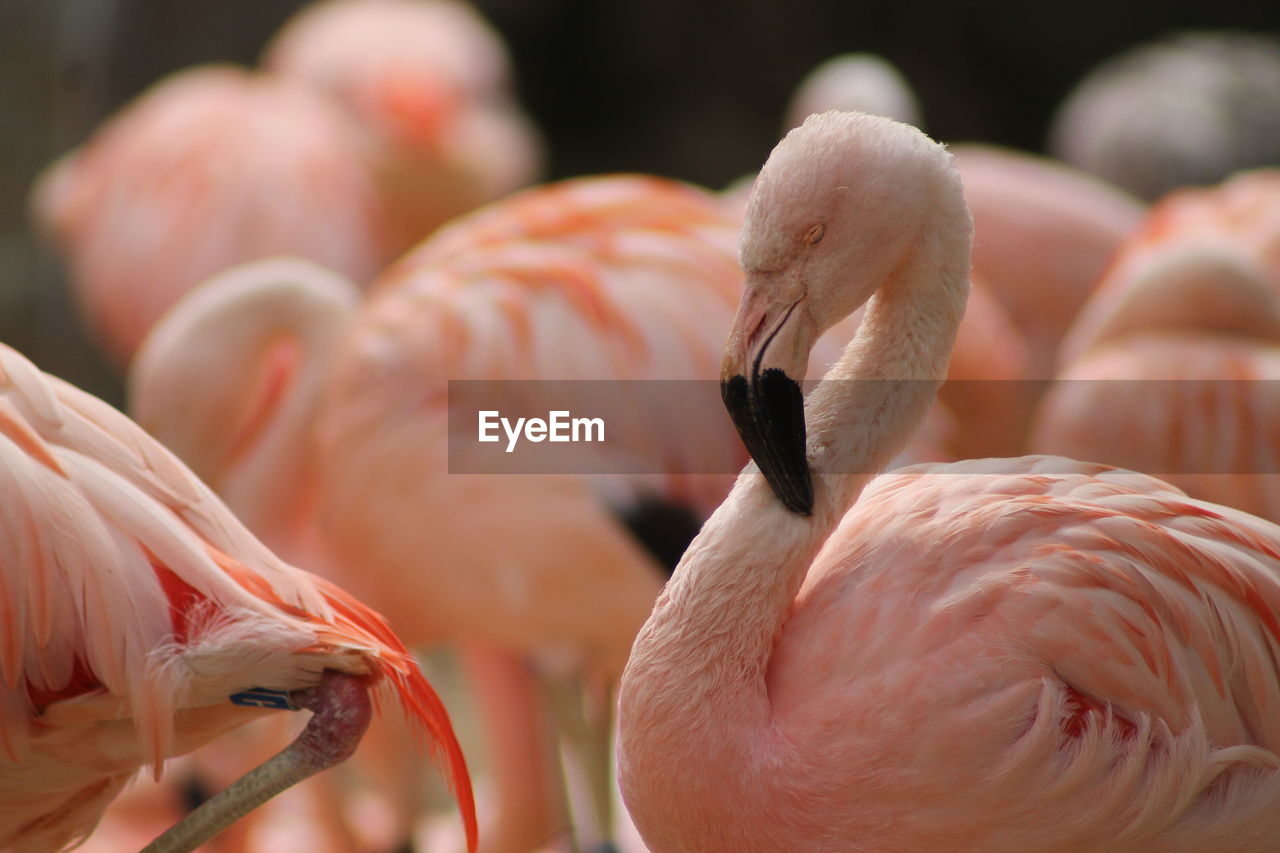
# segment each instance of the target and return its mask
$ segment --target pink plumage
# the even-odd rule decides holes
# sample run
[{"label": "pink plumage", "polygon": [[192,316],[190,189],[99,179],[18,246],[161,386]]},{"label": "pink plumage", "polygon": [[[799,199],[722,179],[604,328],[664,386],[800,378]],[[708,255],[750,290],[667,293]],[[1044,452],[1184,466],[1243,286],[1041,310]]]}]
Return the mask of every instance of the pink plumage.
[{"label": "pink plumage", "polygon": [[456,215],[503,196],[535,180],[542,169],[542,151],[538,132],[516,103],[509,58],[501,38],[470,4],[456,0],[329,0],[307,6],[281,29],[264,51],[263,66],[272,73],[307,84],[328,97],[350,117],[392,216],[398,251],[407,248]]},{"label": "pink plumage", "polygon": [[283,254],[302,255],[364,283],[390,258],[383,207],[347,120],[323,99],[302,87],[228,66],[211,66],[182,71],[156,84],[98,130],[90,140],[45,171],[33,197],[34,214],[66,258],[70,281],[85,322],[116,364],[125,367],[145,333],[169,305],[202,280],[232,264]]},{"label": "pink plumage", "polygon": [[[742,456],[714,391],[719,339],[729,327],[742,276],[732,254],[737,226],[704,191],[675,181],[627,175],[570,180],[529,190],[454,220],[383,273],[362,305],[332,274],[296,261],[263,262],[228,271],[191,294],[159,324],[139,354],[131,378],[132,406],[139,421],[193,464],[273,547],[319,563],[376,606],[412,644],[450,640],[484,643],[505,657],[501,663],[466,654],[467,673],[495,686],[497,669],[528,682],[529,667],[510,656],[533,657],[557,672],[586,673],[596,685],[614,681],[663,581],[663,570],[617,517],[649,497],[683,505],[693,524],[721,499]],[[537,475],[450,475],[448,380],[704,379],[700,394],[688,395],[688,381],[651,392],[608,425],[647,476],[581,476],[585,453],[563,469]],[[543,817],[522,828],[514,800],[546,799],[541,768],[504,781],[502,765],[522,762],[508,734],[490,733],[513,751],[495,756],[500,802],[489,842],[521,849],[555,828]],[[537,708],[536,688],[507,681],[502,690]],[[675,418],[705,425],[697,437],[668,428]],[[609,384],[600,381],[576,401],[591,407]],[[510,698],[485,713],[517,718]],[[539,724],[526,712],[526,730]]]},{"label": "pink plumage", "polygon": [[265,713],[228,699],[252,688],[289,691],[315,684],[326,668],[366,678],[426,729],[458,794],[472,844],[475,832],[468,777],[446,713],[404,647],[377,614],[334,586],[283,563],[257,541],[181,463],[115,409],[38,370],[14,351],[0,347],[0,468],[7,496],[0,539],[0,677],[0,846],[22,850],[59,850],[92,830],[102,811],[141,765],[155,767]]},{"label": "pink plumage", "polygon": [[1059,342],[1124,241],[1143,219],[1142,204],[1099,179],[1047,159],[989,146],[964,145],[953,148],[974,222],[973,265],[1027,342],[1033,378],[1050,378]]},{"label": "pink plumage", "polygon": [[[410,615],[422,604],[397,595],[390,618],[443,635],[482,638],[510,648],[570,656],[593,671],[616,675],[660,585],[661,575],[615,521],[604,499],[610,479],[564,474],[449,477],[448,380],[712,379],[719,361],[713,336],[728,327],[740,276],[731,254],[735,228],[704,192],[674,182],[636,176],[572,180],[531,190],[457,220],[394,265],[380,278],[337,355],[320,420],[324,512],[331,545],[347,559],[361,553],[361,582],[386,588],[391,579],[420,573],[442,588],[427,617]],[[660,465],[652,486],[695,507],[715,505],[727,478],[679,476],[732,468],[739,453],[725,434],[675,437],[651,411],[649,422],[610,424]],[[433,528],[443,536],[427,552],[420,545]],[[566,561],[559,542],[574,542],[575,558]],[[722,420],[714,409],[708,413],[709,432]],[[630,492],[622,477],[612,477],[623,496]],[[506,532],[502,538],[484,533],[496,524]]]},{"label": "pink plumage", "polygon": [[[650,850],[1250,851],[1270,847],[1280,826],[1280,732],[1275,711],[1280,699],[1280,527],[1244,513],[1196,500],[1147,475],[1049,456],[912,467],[875,478],[927,412],[945,371],[967,292],[971,227],[957,173],[946,151],[913,129],[872,117],[835,113],[812,118],[777,147],[756,184],[740,244],[746,282],[742,307],[726,348],[723,383],[738,429],[759,452],[689,549],[638,638],[622,682],[618,765],[624,798]],[[799,377],[816,335],[869,299],[857,338],[804,404],[784,384]],[[798,415],[809,423],[807,445],[785,427]]]}]

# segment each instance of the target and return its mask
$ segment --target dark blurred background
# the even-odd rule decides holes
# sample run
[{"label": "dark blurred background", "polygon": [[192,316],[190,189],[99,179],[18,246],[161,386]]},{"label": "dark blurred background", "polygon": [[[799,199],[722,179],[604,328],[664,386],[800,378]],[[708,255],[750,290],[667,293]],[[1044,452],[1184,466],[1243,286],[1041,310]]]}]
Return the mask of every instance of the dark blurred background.
[{"label": "dark blurred background", "polygon": [[[1091,0],[1055,4],[1007,0],[750,0],[481,0],[476,4],[505,38],[512,53],[522,102],[546,135],[551,178],[614,170],[649,171],[717,187],[759,166],[779,135],[785,102],[810,68],[834,54],[855,50],[877,52],[899,67],[918,92],[929,133],[945,142],[981,140],[1039,151],[1051,113],[1074,83],[1095,64],[1133,45],[1176,30],[1229,28],[1274,34],[1280,27],[1280,4],[1243,0],[1209,0],[1156,7]],[[190,64],[212,61],[254,62],[267,38],[304,2],[294,0],[0,0],[0,339],[23,351],[44,368],[118,403],[119,385],[79,333],[57,264],[27,228],[26,195],[38,168],[84,139],[103,117],[163,75]]]}]

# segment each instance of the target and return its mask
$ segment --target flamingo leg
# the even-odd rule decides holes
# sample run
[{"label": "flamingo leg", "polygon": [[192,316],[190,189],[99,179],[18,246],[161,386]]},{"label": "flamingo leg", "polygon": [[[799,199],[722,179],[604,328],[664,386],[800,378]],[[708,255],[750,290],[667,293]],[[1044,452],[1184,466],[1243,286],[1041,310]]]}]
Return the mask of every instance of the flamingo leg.
[{"label": "flamingo leg", "polygon": [[612,747],[613,691],[609,685],[594,685],[600,689],[593,692],[592,686],[577,680],[549,677],[544,682],[554,709],[562,744],[562,758],[574,821],[577,848],[588,853],[604,853],[617,849],[611,839],[614,780]]},{"label": "flamingo leg", "polygon": [[372,707],[363,678],[326,671],[319,686],[291,692],[290,696],[296,708],[314,711],[314,716],[296,740],[278,754],[243,776],[229,787],[211,798],[144,849],[141,853],[188,853],[263,803],[302,780],[344,761],[353,753],[371,719]]},{"label": "flamingo leg", "polygon": [[487,833],[482,833],[482,850],[486,853],[522,853],[542,847],[567,829],[567,818],[553,745],[554,732],[536,675],[525,661],[509,652],[469,643],[461,648],[459,658],[476,701],[486,737],[487,763],[491,775],[496,812]]}]

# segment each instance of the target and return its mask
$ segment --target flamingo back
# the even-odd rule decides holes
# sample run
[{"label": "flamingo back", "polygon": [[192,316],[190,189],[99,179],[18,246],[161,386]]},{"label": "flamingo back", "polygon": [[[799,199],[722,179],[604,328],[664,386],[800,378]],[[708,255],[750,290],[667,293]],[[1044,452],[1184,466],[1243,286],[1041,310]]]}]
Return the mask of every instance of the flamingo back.
[{"label": "flamingo back", "polygon": [[1027,341],[1037,379],[1050,376],[1059,341],[1125,239],[1142,222],[1143,206],[1098,179],[1048,160],[971,144],[953,149],[964,184],[965,197],[974,218],[973,264]]},{"label": "flamingo back", "polygon": [[[355,417],[363,399],[411,387],[428,408],[443,417],[448,380],[601,380],[556,388],[557,400],[587,408],[592,394],[605,394],[603,380],[715,380],[718,375],[721,337],[731,318],[742,277],[735,259],[737,228],[706,193],[676,182],[630,175],[572,180],[524,192],[456,220],[391,267],[375,285],[374,294],[348,338],[347,357],[339,358],[330,397],[341,399],[344,412],[331,405],[336,418]],[[725,427],[708,438],[654,428],[674,412],[633,412],[641,423],[611,422],[623,445],[660,460],[678,492],[680,474],[733,472],[743,458],[715,394],[695,394],[706,406],[706,423]],[[719,500],[727,484],[720,482],[703,502]],[[663,395],[650,393],[643,402],[662,407]],[[674,381],[670,394],[684,398]]]},{"label": "flamingo back", "polygon": [[[825,831],[857,838],[856,819],[876,850],[931,849],[943,838],[948,849],[1249,850],[1267,846],[1275,831],[1274,800],[1280,785],[1280,687],[1273,662],[1280,651],[1280,529],[1248,514],[1190,499],[1175,488],[1142,474],[1052,457],[1024,457],[902,469],[875,479],[814,560],[779,640],[766,677],[774,725],[801,760],[788,765],[804,771],[772,779],[761,807],[787,811],[789,803],[819,801],[826,780],[854,775],[876,792],[855,809],[827,797],[836,813],[793,810],[778,815],[777,826],[794,838]],[[830,642],[836,624],[846,642]]]},{"label": "flamingo back", "polygon": [[33,213],[65,255],[80,309],[97,338],[119,364],[126,364],[148,329],[170,304],[205,278],[234,264],[279,254],[295,254],[315,260],[363,283],[389,260],[383,207],[347,120],[322,99],[299,86],[226,66],[207,66],[183,71],[158,83],[100,129],[86,144],[50,167],[35,188]]}]

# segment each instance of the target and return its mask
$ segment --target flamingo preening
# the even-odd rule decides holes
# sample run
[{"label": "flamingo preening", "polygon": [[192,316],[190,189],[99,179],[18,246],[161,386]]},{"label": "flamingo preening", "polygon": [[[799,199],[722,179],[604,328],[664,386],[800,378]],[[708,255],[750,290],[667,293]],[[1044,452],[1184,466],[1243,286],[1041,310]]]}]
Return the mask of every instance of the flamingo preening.
[{"label": "flamingo preening", "polygon": [[[1280,824],[1280,672],[1280,528],[1245,513],[1193,499],[1151,476],[1051,456],[916,466],[876,478],[924,416],[944,375],[968,288],[971,221],[950,155],[914,128],[866,115],[830,113],[811,118],[777,146],[756,183],[739,246],[747,283],[723,361],[724,398],[754,459],[688,549],[637,639],[623,677],[619,709],[619,771],[623,797],[650,850],[1251,851],[1274,846]],[[797,386],[817,335],[865,302],[869,304],[857,337],[806,402]]]},{"label": "flamingo preening", "polygon": [[247,531],[215,496],[173,456],[117,410],[39,370],[9,348],[0,348],[0,478],[6,498],[0,517],[0,676],[0,849],[20,851],[59,850],[90,833],[104,809],[141,766],[160,773],[161,763],[280,708],[309,709],[315,714],[295,744],[211,800],[147,849],[153,853],[192,849],[248,810],[301,778],[347,758],[362,735],[371,713],[370,692],[398,702],[440,752],[462,808],[470,848],[475,847],[475,823],[467,772],[447,715],[414,661],[379,615],[333,585],[282,562]]}]

